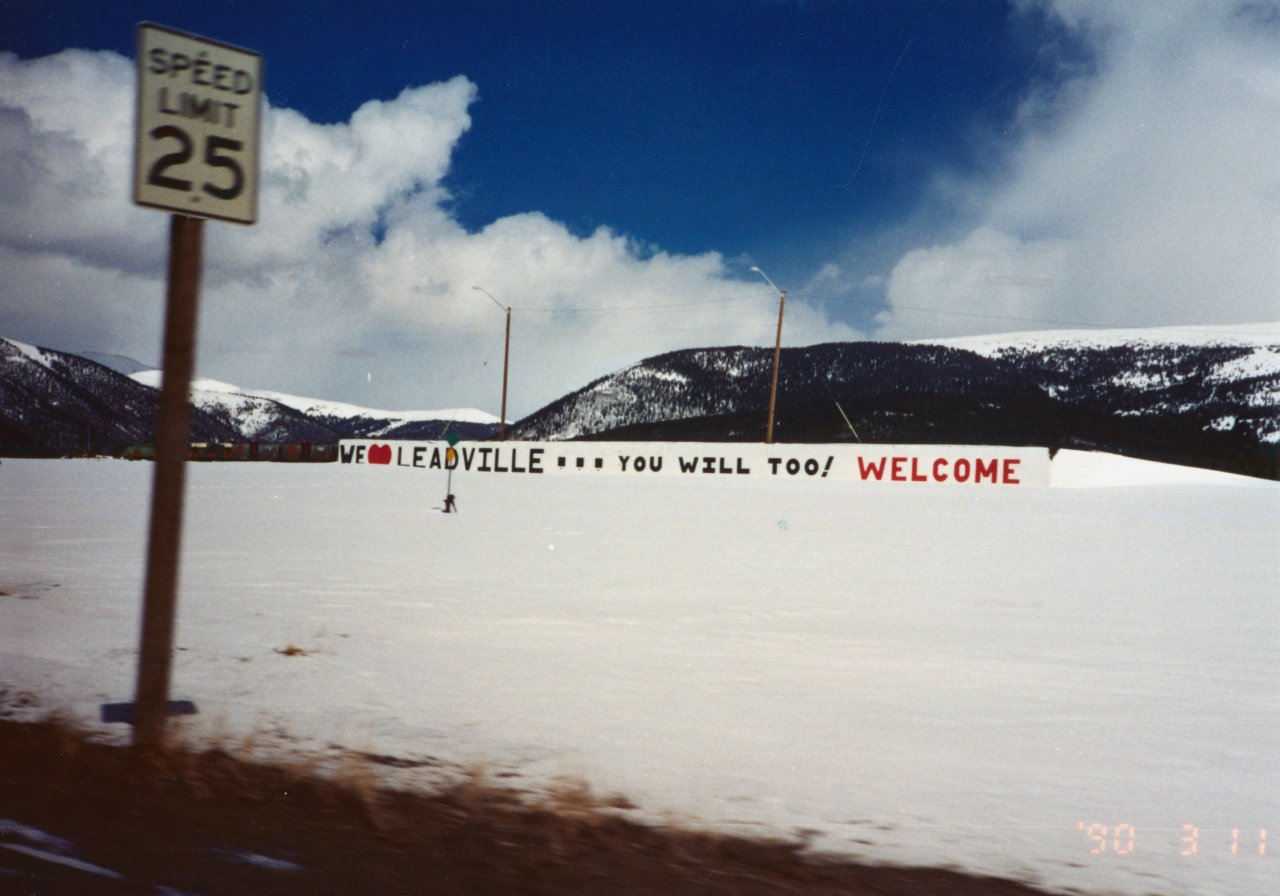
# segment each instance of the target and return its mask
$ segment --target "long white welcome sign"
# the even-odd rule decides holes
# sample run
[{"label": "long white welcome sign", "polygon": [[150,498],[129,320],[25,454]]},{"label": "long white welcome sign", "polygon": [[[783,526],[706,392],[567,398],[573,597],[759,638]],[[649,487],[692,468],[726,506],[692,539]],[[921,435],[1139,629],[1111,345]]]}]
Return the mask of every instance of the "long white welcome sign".
[{"label": "long white welcome sign", "polygon": [[453,447],[442,441],[343,440],[339,446],[339,463],[410,470],[513,475],[604,475],[712,477],[760,477],[787,480],[823,479],[870,483],[967,486],[1044,486],[1049,484],[1049,456],[1046,448],[994,446],[815,444],[664,443],[648,442],[461,442]]}]

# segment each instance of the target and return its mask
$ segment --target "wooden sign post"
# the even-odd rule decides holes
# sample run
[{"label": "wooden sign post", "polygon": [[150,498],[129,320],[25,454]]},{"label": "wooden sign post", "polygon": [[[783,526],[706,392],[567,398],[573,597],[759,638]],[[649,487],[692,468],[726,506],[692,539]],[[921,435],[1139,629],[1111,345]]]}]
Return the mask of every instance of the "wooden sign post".
[{"label": "wooden sign post", "polygon": [[134,720],[134,746],[160,747],[163,743],[163,725],[167,717],[184,499],[185,465],[189,449],[190,398],[189,387],[194,365],[199,284],[202,258],[203,219],[171,215],[166,319],[164,330],[163,375],[155,429],[155,465]]}]

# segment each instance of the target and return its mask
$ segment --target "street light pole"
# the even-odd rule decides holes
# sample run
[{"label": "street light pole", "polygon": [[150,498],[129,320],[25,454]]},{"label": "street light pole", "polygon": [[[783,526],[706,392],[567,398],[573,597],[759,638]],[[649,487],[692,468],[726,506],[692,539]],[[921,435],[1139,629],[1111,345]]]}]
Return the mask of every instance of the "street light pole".
[{"label": "street light pole", "polygon": [[766,443],[771,445],[774,441],[773,437],[777,389],[779,374],[781,340],[786,294],[786,290],[779,289],[767,275],[758,266],[752,266],[750,270],[760,274],[779,295],[779,307],[769,404]]},{"label": "street light pole", "polygon": [[478,286],[472,288],[488,296],[500,308],[505,309],[506,321],[504,351],[503,380],[500,419],[499,441],[505,441],[505,434],[508,376],[509,347],[510,341],[511,315],[511,306],[505,306],[484,289]]}]

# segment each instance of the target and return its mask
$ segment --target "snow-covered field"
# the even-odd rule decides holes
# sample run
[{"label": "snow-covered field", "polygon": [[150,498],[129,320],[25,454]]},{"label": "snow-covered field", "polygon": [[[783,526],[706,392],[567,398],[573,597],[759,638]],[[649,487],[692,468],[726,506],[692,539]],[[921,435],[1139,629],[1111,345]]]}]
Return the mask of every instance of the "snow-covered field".
[{"label": "snow-covered field", "polygon": [[[1275,484],[1064,451],[1052,464],[1052,487],[1003,489],[751,478],[453,475],[460,514],[440,515],[445,473],[353,465],[215,464],[190,466],[173,696],[195,700],[201,713],[180,723],[197,737],[323,753],[340,747],[424,763],[396,774],[423,783],[471,772],[536,793],[576,780],[633,802],[632,817],[792,838],[875,862],[946,863],[1066,888],[1124,894],[1272,894],[1280,890],[1280,491]],[[0,692],[12,714],[23,695],[88,722],[103,702],[132,699],[152,465],[117,461],[5,461],[0,471]]]}]

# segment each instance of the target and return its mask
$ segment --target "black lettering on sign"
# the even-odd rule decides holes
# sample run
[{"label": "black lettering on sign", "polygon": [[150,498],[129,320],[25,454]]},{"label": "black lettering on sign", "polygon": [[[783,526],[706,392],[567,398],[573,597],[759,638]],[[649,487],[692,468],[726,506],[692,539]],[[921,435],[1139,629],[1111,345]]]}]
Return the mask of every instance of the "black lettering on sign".
[{"label": "black lettering on sign", "polygon": [[622,471],[627,472],[629,462],[634,472],[660,472],[663,465],[663,458],[660,456],[652,456],[647,458],[643,456],[638,456],[634,458],[634,462],[631,463],[632,459],[630,455],[620,455],[619,459]]},{"label": "black lettering on sign", "polygon": [[150,61],[148,69],[152,74],[163,74],[167,71],[166,56],[166,51],[161,47],[154,47],[148,53],[148,57]]},{"label": "black lettering on sign", "polygon": [[[677,458],[682,473],[699,473],[715,475],[739,474],[744,475],[750,473],[750,469],[746,465],[741,457],[735,457],[732,466],[727,458],[718,456],[709,456],[690,458],[681,456]],[[661,458],[655,458],[660,464]]]},{"label": "black lettering on sign", "polygon": [[147,182],[153,185],[181,191],[189,191],[192,185],[190,181],[171,177],[163,173],[169,168],[186,163],[192,157],[192,146],[190,138],[186,132],[174,125],[163,125],[152,129],[148,135],[157,140],[176,139],[179,143],[178,150],[164,155],[157,159],[150,168]]},{"label": "black lettering on sign", "polygon": [[224,64],[211,62],[205,51],[201,51],[194,58],[179,52],[170,52],[162,47],[153,47],[148,52],[148,70],[151,74],[168,75],[172,78],[179,78],[195,85],[242,96],[252,92],[255,84],[252,74],[246,70],[233,68]]},{"label": "black lettering on sign", "polygon": [[206,182],[203,187],[206,193],[223,200],[232,200],[242,192],[244,184],[244,177],[242,169],[236,160],[220,152],[222,150],[238,151],[242,149],[241,141],[215,136],[209,136],[206,141],[205,162],[212,167],[224,168],[231,172],[231,184],[225,187],[220,187]]},{"label": "black lettering on sign", "polygon": [[825,479],[829,473],[834,460],[834,456],[828,456],[824,464],[816,458],[808,458],[803,461],[796,458],[783,459],[778,457],[767,458],[770,468],[771,475],[778,476],[780,467],[784,469],[789,476],[796,476],[802,472],[807,476],[819,476]]},{"label": "black lettering on sign", "polygon": [[[148,135],[155,140],[177,140],[178,148],[157,158],[148,171],[147,183],[151,185],[184,192],[190,192],[194,184],[189,180],[175,177],[167,173],[169,169],[189,163],[193,155],[193,144],[190,135],[177,125],[161,125],[151,130]],[[243,170],[237,159],[227,153],[243,150],[243,142],[210,134],[206,139],[203,162],[211,168],[220,168],[229,172],[229,182],[223,185],[206,182],[202,185],[202,190],[209,195],[222,200],[233,200],[243,191],[245,180]]]},{"label": "black lettering on sign", "polygon": [[209,79],[211,65],[205,52],[201,50],[193,64],[192,82],[202,86],[211,86]]},{"label": "black lettering on sign", "polygon": [[168,87],[161,87],[157,94],[157,108],[160,113],[191,119],[198,119],[210,124],[221,125],[230,128],[235,128],[235,112],[241,107],[237,104],[215,99],[184,91],[171,95]]}]

